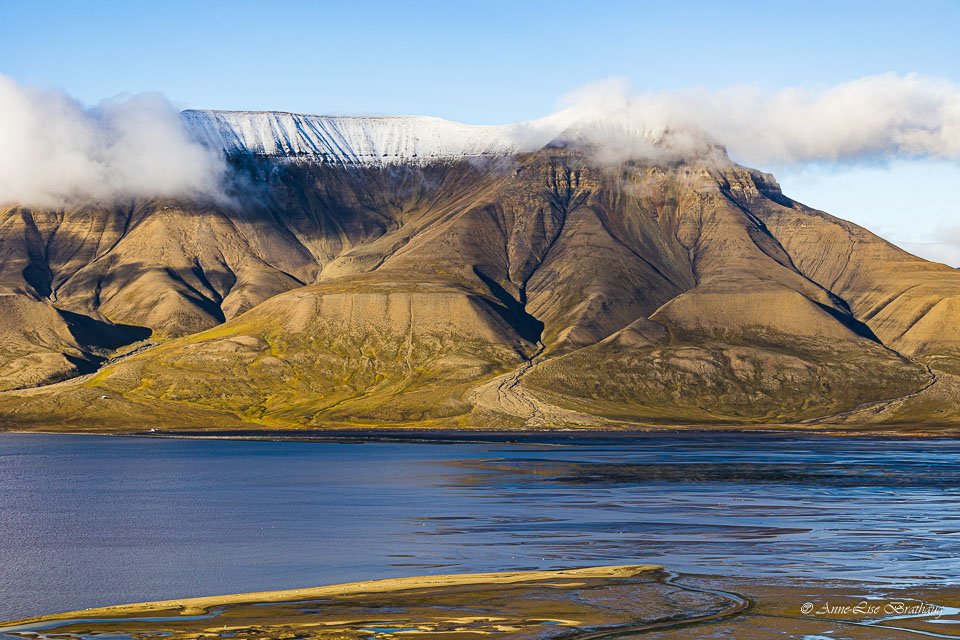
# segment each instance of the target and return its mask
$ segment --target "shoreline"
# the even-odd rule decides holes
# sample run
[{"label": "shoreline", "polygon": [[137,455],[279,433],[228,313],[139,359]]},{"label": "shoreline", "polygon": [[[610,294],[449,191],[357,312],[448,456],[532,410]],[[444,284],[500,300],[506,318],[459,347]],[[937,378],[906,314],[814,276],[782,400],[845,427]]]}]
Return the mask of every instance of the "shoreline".
[{"label": "shoreline", "polygon": [[804,438],[808,437],[904,440],[960,440],[960,428],[942,432],[877,429],[824,429],[803,425],[765,425],[761,426],[737,425],[720,427],[684,426],[637,428],[617,430],[603,429],[565,429],[511,430],[403,428],[380,427],[345,429],[279,429],[219,430],[175,429],[154,431],[144,430],[85,430],[81,431],[7,428],[0,427],[0,434],[66,435],[174,439],[339,443],[382,442],[433,444],[579,444],[589,442],[615,443],[647,437],[674,436],[678,438],[715,436]]},{"label": "shoreline", "polygon": [[959,622],[955,587],[876,588],[857,582],[803,582],[674,573],[657,564],[595,566],[570,569],[448,574],[371,580],[305,588],[209,596],[105,606],[0,622],[0,638],[50,640],[57,637],[77,640],[104,635],[120,640],[155,639],[202,640],[223,634],[245,640],[287,640],[298,637],[358,640],[406,635],[496,633],[519,639],[600,640],[657,630],[666,638],[689,639],[688,629],[702,628],[715,637],[765,637],[771,630],[784,635],[818,637],[844,631],[877,632],[892,640],[907,640],[918,635],[947,638],[960,637],[943,633],[943,622]]}]

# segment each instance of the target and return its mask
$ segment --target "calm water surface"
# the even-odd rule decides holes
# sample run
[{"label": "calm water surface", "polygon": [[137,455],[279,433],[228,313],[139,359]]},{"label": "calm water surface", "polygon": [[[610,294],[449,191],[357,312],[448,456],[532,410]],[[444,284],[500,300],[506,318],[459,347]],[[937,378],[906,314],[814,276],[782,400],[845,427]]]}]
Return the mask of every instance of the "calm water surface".
[{"label": "calm water surface", "polygon": [[681,572],[956,585],[960,573],[960,440],[817,439],[729,434],[644,435],[628,441],[585,441],[576,445],[535,444],[311,443],[222,441],[0,434],[0,620],[115,603],[310,586],[362,579],[461,571],[554,568],[593,564],[655,562]]}]

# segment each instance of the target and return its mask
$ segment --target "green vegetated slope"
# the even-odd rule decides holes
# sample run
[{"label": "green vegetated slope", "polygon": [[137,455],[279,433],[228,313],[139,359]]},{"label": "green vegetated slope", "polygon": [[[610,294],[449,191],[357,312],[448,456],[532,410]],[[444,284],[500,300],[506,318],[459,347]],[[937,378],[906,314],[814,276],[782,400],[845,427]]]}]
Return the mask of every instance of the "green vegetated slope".
[{"label": "green vegetated slope", "polygon": [[498,428],[816,422],[952,424],[959,421],[960,271],[913,257],[859,227],[788,200],[771,177],[734,165],[630,163],[603,166],[576,148],[555,147],[500,160],[439,162],[425,166],[339,167],[264,158],[234,160],[246,184],[228,205],[157,201],[55,212],[12,208],[0,213],[0,285],[7,298],[1,329],[0,420],[5,427],[90,429],[387,426]]}]

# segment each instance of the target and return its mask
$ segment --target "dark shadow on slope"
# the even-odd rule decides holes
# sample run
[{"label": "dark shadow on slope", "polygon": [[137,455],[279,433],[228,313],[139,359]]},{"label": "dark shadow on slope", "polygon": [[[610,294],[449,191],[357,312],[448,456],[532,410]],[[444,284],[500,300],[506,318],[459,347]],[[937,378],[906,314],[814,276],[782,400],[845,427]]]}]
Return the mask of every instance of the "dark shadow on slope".
[{"label": "dark shadow on slope", "polygon": [[796,202],[777,189],[774,189],[763,183],[757,185],[761,194],[768,199],[780,205],[790,209],[796,209]]},{"label": "dark shadow on slope", "polygon": [[[225,317],[219,301],[214,298],[220,297],[216,290],[211,288],[208,293],[216,297],[212,298],[192,285],[176,270],[170,267],[164,267],[163,271],[169,276],[171,280],[181,285],[185,290],[182,294],[208,315],[216,320],[218,324],[225,322]],[[203,287],[211,286],[208,279],[202,271],[191,269],[190,273],[200,276],[200,281]]]},{"label": "dark shadow on slope", "polygon": [[22,271],[22,276],[25,282],[41,297],[48,297],[52,290],[51,286],[52,276],[50,269],[46,264],[34,260],[33,256],[31,256],[31,261]]},{"label": "dark shadow on slope", "polygon": [[134,325],[112,324],[81,314],[61,309],[56,309],[66,322],[71,333],[81,346],[103,349],[114,350],[132,343],[147,339],[151,336],[152,330],[148,328]]},{"label": "dark shadow on slope", "polygon": [[[90,355],[86,358],[82,358],[63,353],[63,357],[75,367],[77,372],[75,375],[84,375],[96,372],[107,360],[105,357]],[[65,374],[52,377],[43,382],[37,386],[41,386],[58,382],[72,378],[74,374]]]},{"label": "dark shadow on slope", "polygon": [[845,313],[828,305],[812,300],[815,304],[828,313],[835,319],[859,336],[873,341],[879,344],[882,344],[881,340],[875,335],[868,325]]},{"label": "dark shadow on slope", "polygon": [[475,266],[472,270],[490,290],[493,295],[501,304],[490,304],[497,314],[514,329],[520,337],[529,342],[536,343],[540,341],[544,327],[544,323],[538,320],[526,311],[522,302],[517,300],[512,296],[500,285],[494,280],[484,274]]}]

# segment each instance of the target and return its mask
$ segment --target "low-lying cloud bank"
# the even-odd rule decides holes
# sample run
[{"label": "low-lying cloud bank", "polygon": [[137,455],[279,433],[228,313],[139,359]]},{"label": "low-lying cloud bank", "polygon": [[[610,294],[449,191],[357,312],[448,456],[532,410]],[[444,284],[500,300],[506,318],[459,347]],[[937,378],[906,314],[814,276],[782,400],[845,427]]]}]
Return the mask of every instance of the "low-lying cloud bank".
[{"label": "low-lying cloud bank", "polygon": [[[627,80],[614,78],[582,87],[561,98],[561,110],[557,115],[591,133],[587,136],[614,160],[649,156],[668,151],[681,155],[697,148],[696,131],[727,148],[734,160],[754,166],[832,162],[864,162],[896,157],[930,157],[960,160],[960,86],[940,78],[891,73],[863,78],[825,88],[789,88],[773,92],[754,86],[736,86],[720,90],[694,89],[648,93],[634,89]],[[666,147],[651,150],[650,139],[665,139]]]},{"label": "low-lying cloud bank", "polygon": [[77,202],[110,202],[137,196],[179,196],[209,198],[220,198],[219,185],[226,169],[221,153],[206,148],[191,139],[186,131],[176,108],[160,94],[150,93],[104,101],[92,108],[86,108],[63,92],[20,85],[0,74],[0,204],[12,203],[36,206],[58,207]]},{"label": "low-lying cloud bank", "polygon": [[[613,162],[634,159],[669,161],[692,157],[723,162],[722,144],[736,161],[759,168],[816,162],[857,163],[904,157],[960,158],[960,86],[943,79],[913,75],[883,74],[824,88],[790,88],[773,92],[749,85],[718,90],[696,89],[661,92],[638,92],[626,80],[612,79],[588,85],[561,98],[561,110],[545,119],[505,127],[515,134],[518,149],[543,144],[563,130],[590,147],[598,160]],[[179,196],[197,198],[220,198],[222,181],[227,171],[222,149],[206,148],[192,136],[182,117],[166,98],[154,93],[108,100],[88,109],[61,91],[22,86],[0,74],[0,202],[55,207],[75,202],[110,201],[133,197]]]}]

